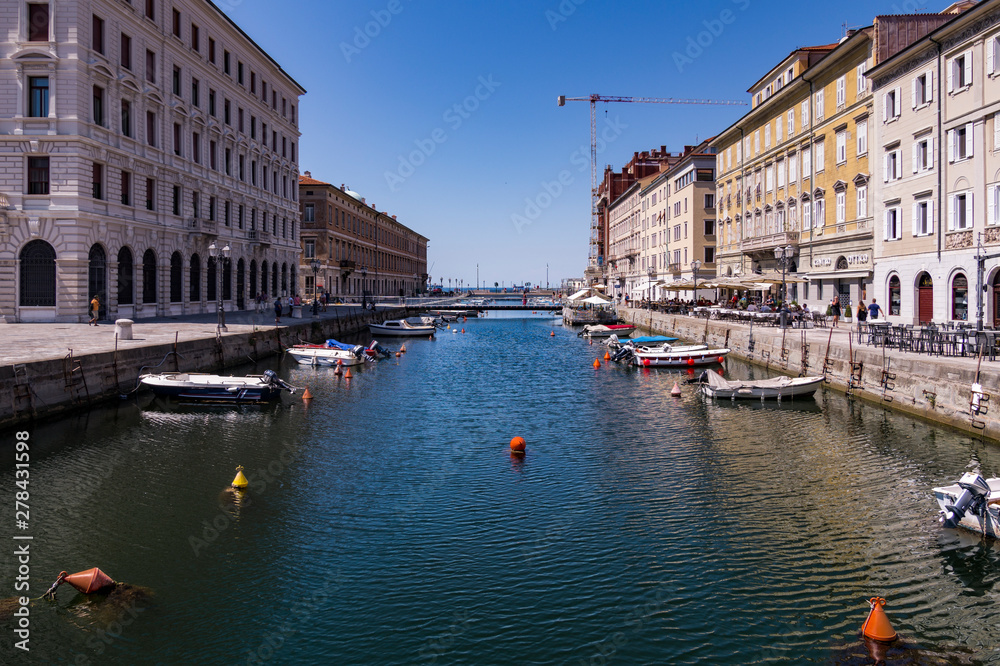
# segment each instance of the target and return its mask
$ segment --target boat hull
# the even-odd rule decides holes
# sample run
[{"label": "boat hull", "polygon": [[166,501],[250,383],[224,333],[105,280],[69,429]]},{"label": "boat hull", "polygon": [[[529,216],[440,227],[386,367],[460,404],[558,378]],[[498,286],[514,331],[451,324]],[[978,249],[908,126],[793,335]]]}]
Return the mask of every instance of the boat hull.
[{"label": "boat hull", "polygon": [[[1000,478],[991,478],[986,480],[991,489],[990,495],[991,499],[986,506],[986,510],[983,515],[975,515],[970,512],[966,512],[959,522],[959,526],[972,532],[995,538],[1000,537]],[[962,490],[957,484],[943,487],[937,487],[933,489],[937,503],[943,513],[946,509],[946,505],[955,503]]]},{"label": "boat hull", "polygon": [[302,348],[294,347],[287,350],[288,354],[294,358],[298,364],[316,366],[335,366],[339,364],[343,366],[351,366],[358,365],[364,362],[363,357],[359,357],[348,351],[320,348]]},{"label": "boat hull", "polygon": [[722,387],[704,383],[701,387],[702,393],[708,397],[720,399],[781,400],[812,396],[820,387],[825,379],[821,377],[795,378],[790,379],[788,383],[782,386],[770,386],[756,385],[752,382],[741,382],[732,387]]},{"label": "boat hull", "polygon": [[721,364],[730,350],[726,349],[699,349],[701,350],[662,352],[653,352],[635,351],[634,364],[641,367],[653,367],[686,368]]},{"label": "boat hull", "polygon": [[282,387],[269,384],[260,376],[232,377],[194,373],[166,373],[159,375],[145,375],[140,378],[141,383],[149,388],[158,396],[200,401],[222,403],[242,403],[265,402],[279,399]]},{"label": "boat hull", "polygon": [[405,336],[410,337],[421,336],[425,337],[434,335],[437,331],[436,327],[432,325],[428,326],[415,326],[411,325],[401,326],[388,326],[377,324],[369,324],[370,331],[373,335],[386,336]]},{"label": "boat hull", "polygon": [[579,335],[591,338],[607,338],[613,335],[621,337],[629,337],[636,327],[630,325],[602,325],[586,325]]}]

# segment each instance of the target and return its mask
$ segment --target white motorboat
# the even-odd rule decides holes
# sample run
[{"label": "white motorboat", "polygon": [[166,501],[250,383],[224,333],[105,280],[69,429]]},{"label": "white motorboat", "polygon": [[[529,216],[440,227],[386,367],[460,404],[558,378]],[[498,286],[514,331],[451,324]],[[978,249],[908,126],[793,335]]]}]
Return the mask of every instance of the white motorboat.
[{"label": "white motorboat", "polygon": [[353,366],[363,363],[367,358],[365,346],[360,345],[348,345],[331,339],[322,344],[306,344],[296,345],[287,349],[287,353],[295,359],[299,364],[317,366],[335,366],[339,364],[345,366]]},{"label": "white motorboat", "polygon": [[156,395],[208,402],[243,403],[264,402],[278,398],[283,390],[294,392],[294,388],[278,378],[272,370],[265,370],[263,375],[237,376],[224,376],[201,373],[170,373],[144,374],[140,376],[140,382],[150,388]]},{"label": "white motorboat", "polygon": [[824,376],[794,377],[782,376],[760,380],[727,380],[713,371],[706,371],[700,376],[701,390],[704,395],[714,398],[725,399],[748,399],[765,400],[772,399],[779,400],[811,396],[824,381]]},{"label": "white motorboat", "polygon": [[583,330],[578,333],[578,337],[597,338],[605,338],[613,335],[621,337],[628,337],[635,330],[635,326],[630,324],[592,324],[583,326]]},{"label": "white motorboat", "polygon": [[1000,478],[986,479],[976,472],[966,472],[955,485],[932,488],[940,509],[940,520],[945,527],[962,527],[973,532],[993,537],[1000,536]]},{"label": "white motorboat", "polygon": [[677,346],[669,344],[663,344],[656,347],[638,347],[624,343],[612,357],[613,361],[630,363],[643,367],[664,367],[685,368],[723,363],[726,355],[731,351],[727,348],[710,348],[706,345],[697,344]]},{"label": "white motorboat", "polygon": [[389,320],[385,321],[381,324],[369,324],[369,329],[373,335],[406,336],[430,336],[435,334],[437,330],[436,326],[423,324],[412,324],[404,319],[399,320]]}]

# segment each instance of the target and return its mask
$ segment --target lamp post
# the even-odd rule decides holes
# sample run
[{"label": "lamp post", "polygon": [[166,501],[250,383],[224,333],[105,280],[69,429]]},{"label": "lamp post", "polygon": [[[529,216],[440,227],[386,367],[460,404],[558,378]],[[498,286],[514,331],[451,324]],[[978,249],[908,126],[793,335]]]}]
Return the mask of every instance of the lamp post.
[{"label": "lamp post", "polygon": [[692,268],[694,287],[694,296],[693,300],[697,303],[697,272],[700,268],[702,264],[700,260],[695,260],[690,263],[691,270]]},{"label": "lamp post", "polygon": [[318,289],[317,278],[319,269],[321,265],[320,261],[316,258],[313,258],[310,263],[313,273],[313,316],[318,315],[318,301],[317,297],[318,293]]},{"label": "lamp post", "polygon": [[650,310],[652,307],[652,292],[653,288],[652,284],[654,279],[656,275],[656,270],[651,267],[647,269],[648,283],[648,290],[647,303]]},{"label": "lamp post", "polygon": [[363,266],[361,269],[362,285],[362,306],[363,310],[367,309],[366,290],[366,284],[367,268]]},{"label": "lamp post", "polygon": [[786,272],[788,263],[795,254],[795,246],[787,245],[789,246],[780,246],[775,248],[774,253],[777,260],[781,265],[782,269],[782,282],[781,299],[783,304],[787,299]]},{"label": "lamp post", "polygon": [[231,249],[228,244],[222,247],[221,254],[214,242],[209,245],[208,249],[210,257],[216,260],[216,268],[218,276],[217,303],[218,318],[217,329],[220,332],[228,332],[225,322],[225,318],[222,295],[223,277],[225,262],[230,258]]}]

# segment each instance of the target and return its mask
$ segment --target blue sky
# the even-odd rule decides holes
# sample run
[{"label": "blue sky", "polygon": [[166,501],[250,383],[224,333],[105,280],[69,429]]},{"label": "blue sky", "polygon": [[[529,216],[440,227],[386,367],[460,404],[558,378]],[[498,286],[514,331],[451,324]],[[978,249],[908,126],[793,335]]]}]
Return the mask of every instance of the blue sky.
[{"label": "blue sky", "polygon": [[[557,96],[607,95],[748,100],[747,88],[797,46],[837,42],[848,28],[870,25],[874,15],[943,10],[946,2],[843,0],[831,4],[783,0],[712,0],[688,3],[643,1],[549,0],[510,2],[387,0],[360,1],[332,0],[218,0],[219,5],[309,92],[301,101],[300,169],[321,180],[348,186],[429,239],[428,266],[434,282],[475,284],[477,263],[481,282],[546,284],[546,263],[549,283],[581,275],[587,261],[590,216],[589,111],[586,101],[557,106]],[[607,163],[618,169],[636,152],[665,145],[672,152],[720,132],[750,107],[646,104],[600,104],[598,122],[611,139],[598,157],[598,174]]]}]

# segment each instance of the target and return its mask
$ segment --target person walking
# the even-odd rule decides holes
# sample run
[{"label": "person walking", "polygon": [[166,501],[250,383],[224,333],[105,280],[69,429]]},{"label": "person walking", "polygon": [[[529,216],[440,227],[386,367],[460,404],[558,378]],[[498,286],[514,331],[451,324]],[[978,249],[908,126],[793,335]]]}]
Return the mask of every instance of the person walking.
[{"label": "person walking", "polygon": [[830,304],[831,314],[833,317],[833,327],[838,327],[839,321],[841,314],[841,308],[839,300],[837,296],[834,296]]},{"label": "person walking", "polygon": [[282,312],[282,302],[279,296],[274,302],[275,324],[280,323],[280,319]]},{"label": "person walking", "polygon": [[868,311],[862,299],[860,300],[856,315],[859,326],[865,322],[867,318]]},{"label": "person walking", "polygon": [[88,325],[98,326],[99,311],[100,307],[99,296],[95,294],[90,302],[90,313],[91,317]]},{"label": "person walking", "polygon": [[877,303],[874,297],[871,302],[868,306],[869,319],[874,320],[878,317],[880,312],[883,312],[881,307]]}]

